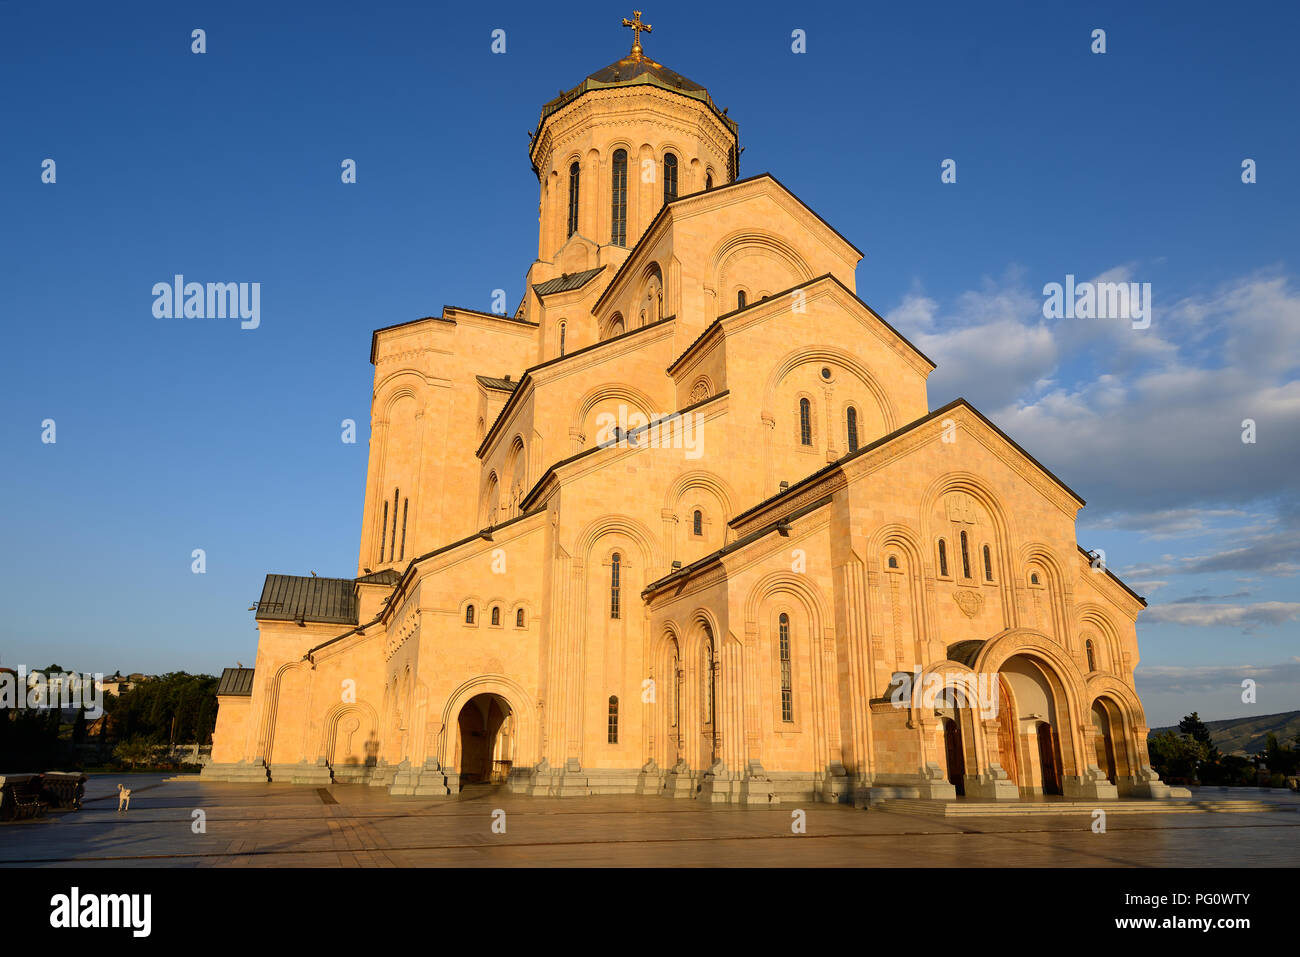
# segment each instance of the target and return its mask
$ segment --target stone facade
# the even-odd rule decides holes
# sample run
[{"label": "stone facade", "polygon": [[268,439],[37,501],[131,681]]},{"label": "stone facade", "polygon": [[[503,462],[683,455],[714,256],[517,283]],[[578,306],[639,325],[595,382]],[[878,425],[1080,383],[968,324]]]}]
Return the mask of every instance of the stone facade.
[{"label": "stone facade", "polygon": [[540,184],[538,252],[516,311],[502,315],[459,309],[374,332],[372,428],[357,578],[269,583],[258,611],[260,639],[251,693],[222,696],[208,778],[309,783],[362,782],[400,794],[449,795],[478,780],[537,795],[644,794],[756,805],[786,800],[864,801],[882,795],[1011,799],[1044,791],[1087,797],[1165,793],[1148,763],[1144,712],[1135,692],[1136,617],[1145,603],[1075,544],[1075,518],[1083,501],[960,398],[931,412],[925,382],[934,365],[855,294],[855,269],[862,253],[769,174],[737,179],[738,128],[702,89],[644,56],[640,48],[546,106],[529,151]]}]

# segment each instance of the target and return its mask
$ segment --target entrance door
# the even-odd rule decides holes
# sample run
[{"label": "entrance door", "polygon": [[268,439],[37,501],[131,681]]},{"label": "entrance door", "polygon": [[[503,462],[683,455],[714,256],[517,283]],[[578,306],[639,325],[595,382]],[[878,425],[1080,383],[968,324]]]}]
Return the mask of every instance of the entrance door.
[{"label": "entrance door", "polygon": [[960,729],[956,721],[950,718],[943,718],[943,724],[948,780],[955,788],[958,796],[964,796],[964,753]]},{"label": "entrance door", "polygon": [[1098,767],[1106,772],[1108,781],[1112,784],[1117,782],[1116,764],[1114,744],[1109,717],[1100,702],[1094,702],[1092,709],[1093,724],[1097,732],[1095,737],[1096,745],[1096,755]]},{"label": "entrance door", "polygon": [[460,743],[459,769],[462,785],[504,779],[504,772],[508,772],[510,755],[496,754],[502,749],[499,745],[510,742],[511,737],[507,731],[504,741],[498,741],[509,713],[509,706],[494,694],[482,694],[474,697],[462,708],[458,720]]},{"label": "entrance door", "polygon": [[1051,726],[1044,722],[1038,722],[1037,733],[1042,780],[1042,790],[1044,794],[1062,795],[1060,761],[1056,735]]}]

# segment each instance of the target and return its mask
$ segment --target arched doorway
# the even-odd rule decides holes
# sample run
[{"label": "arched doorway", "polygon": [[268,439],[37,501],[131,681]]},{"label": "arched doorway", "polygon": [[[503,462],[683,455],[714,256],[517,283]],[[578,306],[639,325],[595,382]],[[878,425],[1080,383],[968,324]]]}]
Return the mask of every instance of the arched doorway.
[{"label": "arched doorway", "polygon": [[1046,795],[1059,795],[1063,793],[1061,783],[1061,765],[1059,745],[1055,731],[1047,722],[1039,721],[1036,730],[1042,786],[1042,793]]},{"label": "arched doorway", "polygon": [[947,770],[947,779],[954,787],[958,796],[964,796],[965,761],[961,731],[957,721],[952,718],[944,717],[942,721]]},{"label": "arched doorway", "polygon": [[501,783],[506,779],[512,766],[514,745],[513,718],[509,702],[495,694],[485,693],[471,698],[462,708],[458,717],[458,737],[456,766],[459,770],[461,784],[488,783]]}]

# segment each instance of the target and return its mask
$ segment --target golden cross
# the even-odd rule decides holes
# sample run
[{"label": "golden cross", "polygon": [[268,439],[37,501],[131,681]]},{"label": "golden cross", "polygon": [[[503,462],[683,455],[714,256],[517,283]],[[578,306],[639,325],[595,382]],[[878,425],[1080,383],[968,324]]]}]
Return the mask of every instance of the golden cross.
[{"label": "golden cross", "polygon": [[639,37],[641,31],[648,33],[652,31],[652,25],[641,23],[641,11],[634,11],[634,20],[629,20],[623,17],[622,24],[625,27],[631,27],[634,31],[634,41],[631,51],[631,55],[638,58],[642,57],[642,48]]}]

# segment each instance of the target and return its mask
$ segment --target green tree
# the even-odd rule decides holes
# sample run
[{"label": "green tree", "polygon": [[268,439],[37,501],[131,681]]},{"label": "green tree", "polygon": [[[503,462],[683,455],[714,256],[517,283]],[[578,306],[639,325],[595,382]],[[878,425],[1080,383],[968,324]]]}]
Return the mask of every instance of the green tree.
[{"label": "green tree", "polygon": [[1185,783],[1198,780],[1198,768],[1209,757],[1209,748],[1205,743],[1194,738],[1189,734],[1176,734],[1172,731],[1166,731],[1149,738],[1148,749],[1154,769],[1165,779],[1173,783]]},{"label": "green tree", "polygon": [[152,743],[143,737],[137,736],[120,742],[114,750],[114,757],[123,762],[129,762],[133,770],[138,763],[148,761],[152,754]]}]

